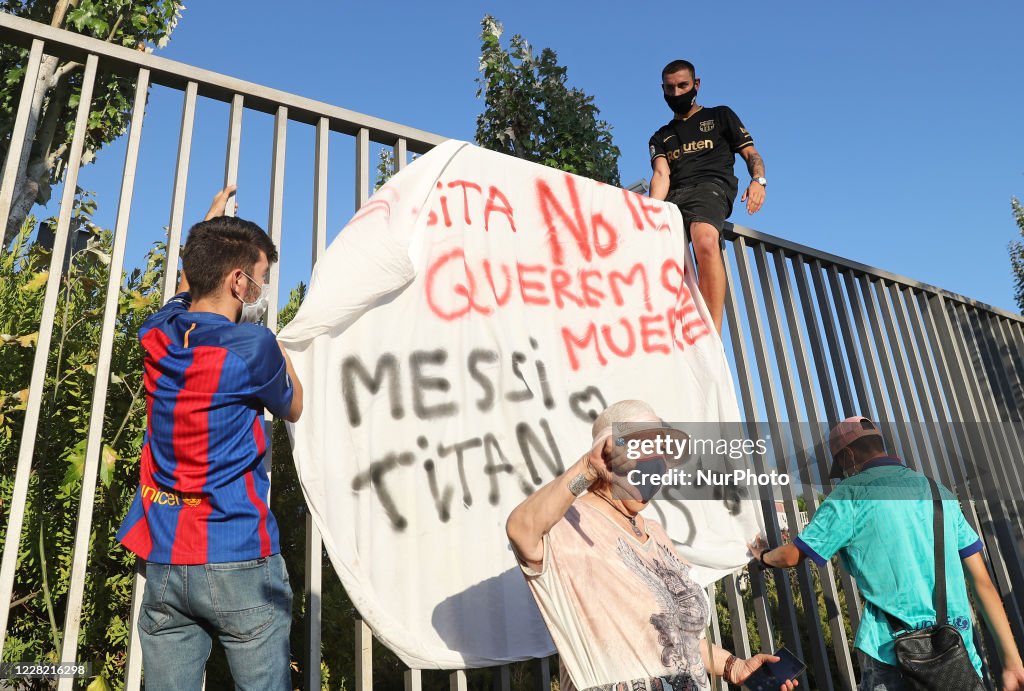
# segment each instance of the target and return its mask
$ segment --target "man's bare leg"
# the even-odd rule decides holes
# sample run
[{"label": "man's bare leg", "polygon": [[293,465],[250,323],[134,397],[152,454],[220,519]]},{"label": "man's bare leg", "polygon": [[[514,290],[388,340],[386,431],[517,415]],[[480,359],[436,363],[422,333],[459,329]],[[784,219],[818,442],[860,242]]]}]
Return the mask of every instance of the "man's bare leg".
[{"label": "man's bare leg", "polygon": [[725,270],[720,247],[719,231],[711,224],[703,222],[691,222],[690,227],[691,242],[698,267],[698,286],[711,315],[717,331],[721,334],[723,317],[726,283]]}]

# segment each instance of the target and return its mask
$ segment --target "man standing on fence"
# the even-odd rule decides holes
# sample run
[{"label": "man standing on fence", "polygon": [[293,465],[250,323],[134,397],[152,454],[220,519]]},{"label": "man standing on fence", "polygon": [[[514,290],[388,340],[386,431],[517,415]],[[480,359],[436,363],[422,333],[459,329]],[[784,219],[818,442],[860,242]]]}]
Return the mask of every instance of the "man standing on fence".
[{"label": "man standing on fence", "polygon": [[[916,630],[936,624],[933,585],[937,581],[933,522],[935,514],[929,479],[905,466],[901,460],[885,453],[884,439],[875,425],[865,417],[851,417],[838,424],[830,433],[829,444],[833,460],[831,477],[845,477],[815,512],[809,524],[792,543],[770,550],[761,539],[749,549],[763,567],[793,567],[807,557],[822,567],[836,553],[855,580],[866,603],[854,646],[861,651],[860,691],[899,691],[910,688],[903,677],[894,650],[894,639],[899,632],[891,622],[899,621]],[[1024,690],[1024,668],[1001,599],[989,576],[982,552],[982,542],[967,522],[952,493],[938,485],[942,496],[945,555],[947,622],[958,629],[975,671],[981,676],[982,665],[973,641],[972,612],[965,581],[970,583],[985,620],[997,643],[1003,668],[1002,689],[1008,691]],[[943,689],[962,688],[949,681]]]},{"label": "man standing on fence", "polygon": [[268,507],[269,479],[265,467],[264,411],[293,422],[302,411],[302,389],[288,357],[269,330],[257,323],[267,309],[266,282],[270,265],[279,258],[274,244],[259,225],[223,214],[233,186],[217,194],[205,220],[192,228],[182,254],[183,272],[178,294],[144,323],[138,334],[143,347],[148,425],[141,458],[139,488],[117,538],[146,563],[146,586],[138,622],[147,690],[200,689],[214,635],[223,644],[237,689],[290,689],[290,632],[292,593],[280,549],[277,524]]},{"label": "man standing on fence", "polygon": [[766,184],[764,162],[754,146],[752,138],[736,114],[727,106],[704,107],[695,103],[701,83],[691,62],[675,59],[662,70],[663,97],[674,113],[673,119],[655,132],[648,145],[653,171],[650,186],[650,198],[673,202],[679,207],[689,233],[698,267],[700,290],[718,331],[721,332],[726,285],[725,270],[720,248],[720,236],[738,190],[738,180],[732,172],[736,153],[745,159],[752,180],[741,198],[750,214],[757,213],[764,201]]}]

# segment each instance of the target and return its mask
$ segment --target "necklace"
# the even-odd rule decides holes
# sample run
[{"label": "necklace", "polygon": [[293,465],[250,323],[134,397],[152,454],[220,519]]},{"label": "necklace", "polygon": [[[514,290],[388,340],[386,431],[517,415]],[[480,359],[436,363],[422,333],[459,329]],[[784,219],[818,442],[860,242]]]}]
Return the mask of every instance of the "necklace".
[{"label": "necklace", "polygon": [[633,533],[639,538],[643,538],[643,533],[637,525],[635,516],[632,516],[623,511],[611,501],[611,500],[600,493],[594,492],[595,495],[599,497],[607,503],[614,509],[626,518],[631,525]]}]

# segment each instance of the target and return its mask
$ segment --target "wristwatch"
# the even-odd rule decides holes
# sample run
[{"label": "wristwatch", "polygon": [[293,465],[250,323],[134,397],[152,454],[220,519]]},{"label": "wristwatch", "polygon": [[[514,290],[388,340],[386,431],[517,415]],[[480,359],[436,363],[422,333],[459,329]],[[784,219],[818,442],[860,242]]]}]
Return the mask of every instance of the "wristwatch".
[{"label": "wristwatch", "polygon": [[767,186],[767,181],[765,177],[754,177],[756,178],[752,178],[752,182],[756,182],[765,187]]}]

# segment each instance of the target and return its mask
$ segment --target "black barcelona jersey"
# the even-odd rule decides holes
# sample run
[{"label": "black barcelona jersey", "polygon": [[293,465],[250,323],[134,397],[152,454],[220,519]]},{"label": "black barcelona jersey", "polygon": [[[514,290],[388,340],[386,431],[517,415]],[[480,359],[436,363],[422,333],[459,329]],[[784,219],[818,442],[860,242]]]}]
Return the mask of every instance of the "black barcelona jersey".
[{"label": "black barcelona jersey", "polygon": [[657,157],[666,157],[670,171],[670,191],[711,179],[725,184],[734,195],[739,182],[733,173],[735,154],[753,144],[753,139],[736,114],[727,106],[702,107],[686,119],[674,119],[656,131],[650,140],[649,148],[652,165]]}]

